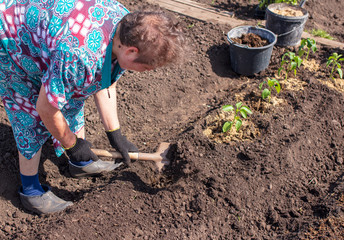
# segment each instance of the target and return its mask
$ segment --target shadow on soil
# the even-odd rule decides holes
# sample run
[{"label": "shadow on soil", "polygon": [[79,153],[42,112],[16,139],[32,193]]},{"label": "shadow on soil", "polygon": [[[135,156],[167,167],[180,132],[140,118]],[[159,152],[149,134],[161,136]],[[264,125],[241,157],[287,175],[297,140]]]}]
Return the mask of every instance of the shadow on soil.
[{"label": "shadow on soil", "polygon": [[217,74],[218,76],[223,77],[229,77],[233,78],[239,76],[231,70],[230,59],[229,45],[227,44],[222,44],[220,45],[215,45],[210,47],[206,52],[209,58],[212,68],[213,72]]}]

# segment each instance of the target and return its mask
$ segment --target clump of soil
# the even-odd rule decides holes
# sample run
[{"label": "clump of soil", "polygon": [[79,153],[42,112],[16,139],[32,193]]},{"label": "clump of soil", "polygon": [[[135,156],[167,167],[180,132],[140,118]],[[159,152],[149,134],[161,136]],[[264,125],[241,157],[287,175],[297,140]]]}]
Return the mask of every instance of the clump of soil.
[{"label": "clump of soil", "polygon": [[289,7],[286,7],[281,9],[277,9],[271,10],[271,11],[279,15],[285,16],[296,17],[300,17],[304,15],[302,11],[301,10],[297,10]]},{"label": "clump of soil", "polygon": [[247,33],[249,34],[244,34],[239,38],[233,38],[232,40],[236,42],[237,43],[241,44],[246,45],[249,47],[261,47],[265,46],[269,44],[269,42],[268,40],[263,38],[256,34],[252,33]]}]

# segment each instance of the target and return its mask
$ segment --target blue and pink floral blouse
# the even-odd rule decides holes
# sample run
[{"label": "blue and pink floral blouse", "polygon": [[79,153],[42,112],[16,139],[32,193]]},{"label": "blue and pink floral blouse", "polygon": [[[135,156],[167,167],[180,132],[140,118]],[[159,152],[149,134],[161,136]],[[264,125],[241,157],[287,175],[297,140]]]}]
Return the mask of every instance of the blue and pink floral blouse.
[{"label": "blue and pink floral blouse", "polygon": [[[112,41],[118,23],[129,11],[117,1],[101,0],[0,0],[0,95],[12,126],[18,149],[27,159],[31,159],[51,135],[45,127],[36,110],[36,104],[40,88],[44,87],[49,101],[53,106],[61,110],[72,131],[76,134],[84,125],[84,100],[98,91],[108,87],[124,73],[116,61],[112,63],[113,73],[107,72],[101,69],[112,69],[105,64],[106,53],[111,54]],[[63,153],[63,149],[58,141],[52,138],[58,157]],[[106,58],[111,60],[111,55]]]}]

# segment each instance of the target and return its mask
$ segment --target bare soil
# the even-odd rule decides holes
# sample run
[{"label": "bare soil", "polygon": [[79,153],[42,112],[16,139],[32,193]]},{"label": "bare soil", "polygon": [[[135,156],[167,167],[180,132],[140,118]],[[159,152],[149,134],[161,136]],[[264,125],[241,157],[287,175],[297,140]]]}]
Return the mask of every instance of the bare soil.
[{"label": "bare soil", "polygon": [[[159,144],[164,141],[173,144],[169,153],[171,165],[163,174],[156,173],[153,163],[135,161],[129,167],[95,178],[74,179],[69,175],[66,157],[56,158],[50,140],[44,145],[40,174],[40,182],[51,185],[55,194],[75,203],[70,209],[58,214],[38,216],[24,210],[19,200],[17,191],[20,182],[16,147],[4,108],[0,104],[0,239],[344,239],[344,110],[344,85],[341,79],[330,80],[326,60],[334,51],[343,54],[343,50],[318,45],[318,52],[310,54],[309,60],[302,65],[295,77],[292,73],[286,80],[276,75],[283,53],[297,50],[293,47],[285,48],[274,46],[269,68],[251,77],[241,76],[231,71],[226,33],[231,29],[230,25],[220,25],[201,22],[180,16],[187,29],[193,50],[188,60],[183,66],[161,69],[143,73],[128,72],[119,80],[118,97],[120,119],[124,133],[144,152],[154,152]],[[335,18],[341,16],[343,7],[341,1],[307,0],[305,7],[312,15],[305,27],[324,26],[328,32],[340,40],[344,40],[342,28],[343,19]],[[252,109],[253,114],[243,121],[243,126],[239,132],[233,132],[230,139],[221,137],[214,138],[206,134],[206,130],[223,120],[221,107],[226,104],[234,104],[240,101]],[[86,110],[87,139],[97,148],[111,150],[93,102],[90,98]],[[217,1],[213,4],[235,11],[236,17],[252,18],[256,1]],[[273,92],[271,102],[263,101],[258,85],[268,77],[276,77],[280,81],[282,89],[280,93]],[[144,1],[135,1],[124,0],[124,4],[132,11],[148,4]],[[210,5],[213,0],[199,0]]]}]

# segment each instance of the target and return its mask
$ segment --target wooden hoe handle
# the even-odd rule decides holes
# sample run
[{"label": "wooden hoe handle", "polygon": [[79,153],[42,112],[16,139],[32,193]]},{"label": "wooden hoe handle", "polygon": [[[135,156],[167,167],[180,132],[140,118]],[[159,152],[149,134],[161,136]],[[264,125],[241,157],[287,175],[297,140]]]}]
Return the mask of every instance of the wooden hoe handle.
[{"label": "wooden hoe handle", "polygon": [[[162,157],[154,153],[140,153],[128,152],[130,159],[135,160],[140,160],[157,161],[162,161]],[[101,149],[92,149],[93,152],[98,156],[107,157],[118,158],[122,158],[122,157],[121,153],[114,151],[109,151]]]},{"label": "wooden hoe handle", "polygon": [[[142,152],[136,153],[130,152],[129,155],[130,159],[135,160],[153,161],[155,162],[158,169],[160,171],[162,170],[164,166],[169,165],[170,161],[167,158],[167,154],[170,148],[170,144],[165,142],[162,142],[155,153],[140,153]],[[107,157],[118,158],[122,158],[122,156],[119,152],[113,151],[109,151],[101,149],[92,149],[93,152],[98,156]]]}]

